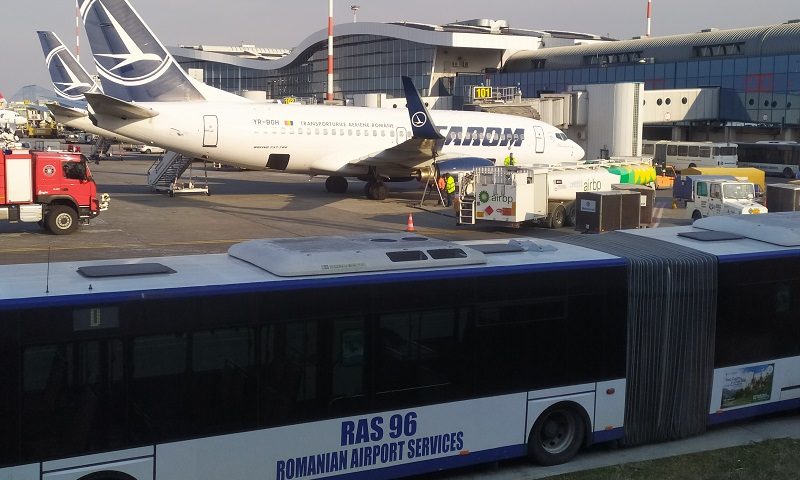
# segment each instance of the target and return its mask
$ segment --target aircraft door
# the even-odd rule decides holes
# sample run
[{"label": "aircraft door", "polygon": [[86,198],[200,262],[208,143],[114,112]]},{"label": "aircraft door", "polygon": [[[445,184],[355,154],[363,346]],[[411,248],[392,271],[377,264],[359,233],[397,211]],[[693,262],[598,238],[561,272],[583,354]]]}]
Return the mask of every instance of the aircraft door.
[{"label": "aircraft door", "polygon": [[204,124],[204,128],[203,147],[216,147],[218,142],[218,117],[215,115],[204,115],[203,118]]},{"label": "aircraft door", "polygon": [[406,141],[408,138],[407,130],[406,129],[402,127],[398,127],[396,130],[396,140],[397,144],[400,144]]},{"label": "aircraft door", "polygon": [[534,126],[535,148],[535,153],[544,153],[545,147],[545,138],[543,128],[539,126]]}]

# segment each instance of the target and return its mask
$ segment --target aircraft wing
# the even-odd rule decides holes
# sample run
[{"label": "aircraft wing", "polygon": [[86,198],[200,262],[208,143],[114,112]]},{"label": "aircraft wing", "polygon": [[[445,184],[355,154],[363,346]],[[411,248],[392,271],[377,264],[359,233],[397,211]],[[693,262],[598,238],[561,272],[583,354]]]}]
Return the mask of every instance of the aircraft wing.
[{"label": "aircraft wing", "polygon": [[381,167],[408,168],[413,168],[426,165],[430,163],[437,157],[437,153],[440,147],[440,140],[423,138],[410,138],[404,142],[384,150],[356,159],[350,163],[354,164]]},{"label": "aircraft wing", "polygon": [[84,95],[95,114],[100,115],[106,115],[123,119],[123,120],[152,118],[160,114],[155,110],[139,106],[135,104],[102,94],[96,93],[85,93]]}]

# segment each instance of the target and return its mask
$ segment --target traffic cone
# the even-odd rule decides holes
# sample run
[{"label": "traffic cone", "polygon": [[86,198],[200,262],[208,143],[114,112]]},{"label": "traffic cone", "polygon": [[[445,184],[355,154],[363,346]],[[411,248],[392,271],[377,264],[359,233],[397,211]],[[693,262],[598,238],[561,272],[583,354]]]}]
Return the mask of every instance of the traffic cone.
[{"label": "traffic cone", "polygon": [[411,213],[409,213],[407,221],[407,225],[405,231],[408,232],[414,232],[416,231],[413,223],[413,218]]}]

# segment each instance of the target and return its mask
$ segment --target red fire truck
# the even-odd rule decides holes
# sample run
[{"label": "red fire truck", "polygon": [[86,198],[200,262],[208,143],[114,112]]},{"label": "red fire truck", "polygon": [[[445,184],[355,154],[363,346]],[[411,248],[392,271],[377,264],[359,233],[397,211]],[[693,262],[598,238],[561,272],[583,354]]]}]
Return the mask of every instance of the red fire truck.
[{"label": "red fire truck", "polygon": [[77,228],[79,221],[87,222],[108,208],[109,198],[108,194],[98,194],[96,185],[89,170],[87,158],[83,154],[75,153],[43,151],[39,152],[23,150],[2,150],[0,154],[0,219],[12,222],[37,222],[53,234],[70,234]]}]

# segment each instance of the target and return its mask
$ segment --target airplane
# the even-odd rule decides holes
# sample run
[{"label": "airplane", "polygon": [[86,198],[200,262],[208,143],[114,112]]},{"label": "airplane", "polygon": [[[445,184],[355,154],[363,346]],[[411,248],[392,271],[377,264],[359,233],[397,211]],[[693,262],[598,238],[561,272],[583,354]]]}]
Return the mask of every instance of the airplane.
[{"label": "airplane", "polygon": [[95,81],[54,32],[37,31],[55,92],[60,97],[69,105],[47,104],[57,122],[65,126],[100,136],[112,142],[138,144],[140,141],[95,126],[90,119],[84,93],[102,92],[101,86]]},{"label": "airplane", "polygon": [[98,126],[133,138],[148,139],[155,144],[186,155],[242,168],[328,176],[325,185],[328,192],[343,193],[348,189],[348,176],[366,180],[365,192],[370,199],[383,200],[389,191],[386,182],[416,179],[427,181],[438,171],[453,169],[451,163],[463,166],[494,164],[513,152],[518,165],[570,162],[581,160],[585,151],[557,128],[539,121],[518,116],[462,111],[426,110],[410,80],[403,82],[409,111],[372,108],[257,103],[211,87],[188,76],[181,68],[127,0],[80,0],[80,11],[105,93],[84,93],[93,110],[92,119]]},{"label": "airplane", "polygon": [[27,118],[15,111],[10,109],[6,109],[7,103],[1,92],[0,94],[0,129],[7,130],[12,133],[19,127],[27,124]]}]

